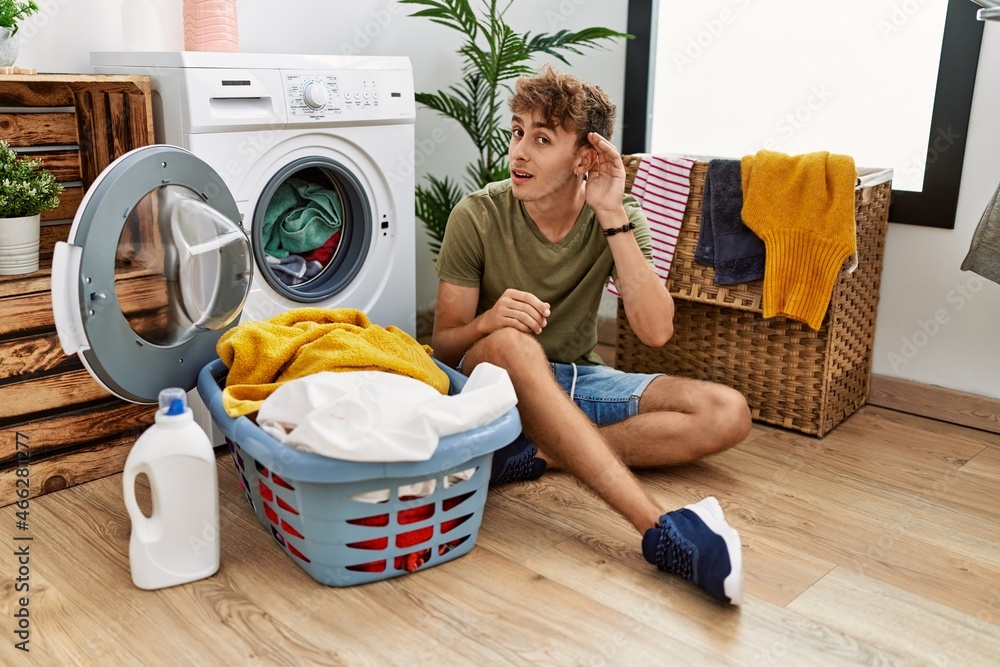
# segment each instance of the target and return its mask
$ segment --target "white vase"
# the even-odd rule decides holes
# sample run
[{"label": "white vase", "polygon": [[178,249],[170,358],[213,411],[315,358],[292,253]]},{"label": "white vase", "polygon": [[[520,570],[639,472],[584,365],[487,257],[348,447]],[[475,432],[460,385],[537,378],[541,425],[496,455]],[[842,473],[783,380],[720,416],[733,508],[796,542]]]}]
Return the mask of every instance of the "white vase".
[{"label": "white vase", "polygon": [[40,214],[30,216],[11,218],[0,218],[0,275],[14,275],[31,273],[39,269]]},{"label": "white vase", "polygon": [[12,33],[11,29],[6,27],[0,27],[0,67],[9,67],[13,65],[17,58],[19,49],[19,34]]}]

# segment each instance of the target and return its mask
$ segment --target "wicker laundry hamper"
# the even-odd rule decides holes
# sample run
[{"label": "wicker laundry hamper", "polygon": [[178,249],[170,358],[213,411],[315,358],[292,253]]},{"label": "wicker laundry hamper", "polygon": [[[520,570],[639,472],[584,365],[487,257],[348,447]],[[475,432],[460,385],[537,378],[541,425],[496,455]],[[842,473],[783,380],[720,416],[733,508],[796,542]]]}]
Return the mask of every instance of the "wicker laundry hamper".
[{"label": "wicker laundry hamper", "polygon": [[[762,280],[730,286],[714,284],[714,269],[697,264],[693,258],[698,237],[707,162],[696,162],[691,173],[691,191],[667,284],[675,303],[674,337],[662,348],[645,346],[632,331],[619,301],[616,332],[616,367],[630,372],[659,372],[721,383],[739,389],[746,397],[754,419],[822,437],[867,402],[873,357],[872,353],[891,186],[888,179],[856,189],[856,218],[858,239],[859,267],[849,274],[846,261],[835,284],[829,309],[818,332],[801,322],[782,317],[762,318]],[[631,187],[642,156],[626,154],[627,188]]]}]

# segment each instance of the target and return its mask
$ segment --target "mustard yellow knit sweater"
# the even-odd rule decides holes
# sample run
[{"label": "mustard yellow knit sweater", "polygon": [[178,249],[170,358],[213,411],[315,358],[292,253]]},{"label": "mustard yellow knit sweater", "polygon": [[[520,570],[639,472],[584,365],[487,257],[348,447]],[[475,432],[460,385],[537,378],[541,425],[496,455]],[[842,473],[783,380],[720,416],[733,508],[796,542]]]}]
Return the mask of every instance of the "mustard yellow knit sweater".
[{"label": "mustard yellow knit sweater", "polygon": [[813,329],[819,329],[828,308],[834,284],[844,260],[856,251],[855,220],[855,185],[857,177],[854,159],[848,156],[819,152],[793,156],[762,149],[754,155],[742,157],[741,168],[744,200],[742,215],[745,224],[763,240],[766,250],[763,290],[763,317],[783,315],[805,322]]}]

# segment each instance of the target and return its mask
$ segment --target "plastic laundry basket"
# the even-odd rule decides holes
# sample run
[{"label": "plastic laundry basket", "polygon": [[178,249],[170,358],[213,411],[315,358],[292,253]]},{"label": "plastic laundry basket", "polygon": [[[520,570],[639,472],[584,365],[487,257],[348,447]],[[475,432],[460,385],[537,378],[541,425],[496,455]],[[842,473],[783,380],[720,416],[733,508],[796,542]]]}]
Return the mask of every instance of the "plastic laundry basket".
[{"label": "plastic laundry basket", "polygon": [[[228,369],[219,359],[207,364],[199,374],[198,390],[214,420],[227,439],[243,491],[251,508],[282,549],[315,580],[330,586],[348,586],[394,577],[449,561],[467,553],[475,543],[484,508],[493,452],[514,440],[522,429],[516,407],[487,426],[442,438],[434,455],[428,461],[383,463],[341,461],[283,446],[246,417],[231,418],[222,407],[222,388]],[[450,378],[452,395],[462,390],[466,377],[438,363]]]}]

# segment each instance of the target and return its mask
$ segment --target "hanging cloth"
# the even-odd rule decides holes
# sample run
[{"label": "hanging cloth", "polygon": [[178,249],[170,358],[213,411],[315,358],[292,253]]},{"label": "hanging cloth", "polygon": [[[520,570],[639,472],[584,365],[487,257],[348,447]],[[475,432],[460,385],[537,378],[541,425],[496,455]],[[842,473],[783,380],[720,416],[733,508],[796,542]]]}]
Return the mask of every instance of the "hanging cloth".
[{"label": "hanging cloth", "polygon": [[[672,155],[647,155],[642,157],[635,179],[629,193],[639,202],[649,224],[654,269],[664,283],[668,277],[690,192],[690,174],[695,160],[688,157]],[[606,289],[615,296],[620,296],[612,279]]]},{"label": "hanging cloth", "polygon": [[763,279],[765,271],[765,244],[742,220],[743,199],[741,169],[741,161],[735,160],[716,159],[709,162],[704,187],[701,220],[700,235],[695,253],[695,262],[715,268],[715,284],[731,285]]},{"label": "hanging cloth", "polygon": [[962,271],[972,271],[1000,285],[1000,184],[997,189],[985,209],[981,219],[974,233],[969,251],[961,266]]},{"label": "hanging cloth", "polygon": [[766,252],[763,288],[763,316],[767,318],[783,315],[806,322],[813,329],[820,329],[831,298],[833,287],[844,261],[856,251],[855,220],[855,199],[856,167],[852,157],[821,152],[792,156],[772,151],[762,150],[742,158],[741,170],[744,199],[742,219],[765,243]]}]

